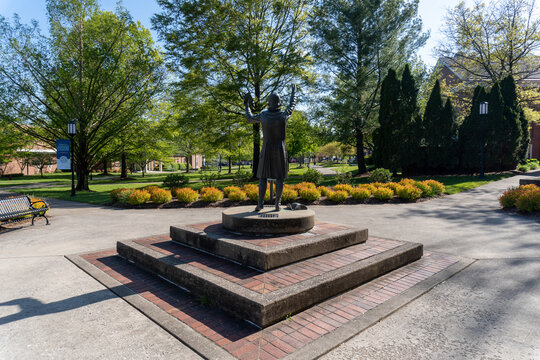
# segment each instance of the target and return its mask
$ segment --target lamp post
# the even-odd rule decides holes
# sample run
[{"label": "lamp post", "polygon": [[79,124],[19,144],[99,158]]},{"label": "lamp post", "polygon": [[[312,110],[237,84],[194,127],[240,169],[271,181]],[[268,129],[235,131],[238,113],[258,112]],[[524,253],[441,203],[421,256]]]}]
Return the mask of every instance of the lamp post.
[{"label": "lamp post", "polygon": [[72,175],[72,181],[71,196],[75,196],[75,191],[74,172],[74,159],[73,152],[74,144],[73,140],[74,136],[76,133],[76,124],[73,120],[68,123],[68,134],[70,137],[70,163]]},{"label": "lamp post", "polygon": [[488,111],[488,102],[481,102],[479,106],[479,114],[481,118],[481,163],[480,178],[484,178],[485,164],[485,118],[487,117]]}]

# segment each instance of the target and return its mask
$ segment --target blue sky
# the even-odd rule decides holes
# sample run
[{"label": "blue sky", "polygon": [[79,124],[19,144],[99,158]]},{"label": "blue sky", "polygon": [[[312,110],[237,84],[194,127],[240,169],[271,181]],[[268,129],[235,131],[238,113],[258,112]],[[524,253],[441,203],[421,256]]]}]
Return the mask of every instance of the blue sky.
[{"label": "blue sky", "polygon": [[[431,66],[435,64],[436,60],[434,53],[434,49],[443,38],[440,32],[440,28],[443,23],[445,14],[448,8],[452,8],[460,2],[460,0],[420,0],[419,7],[419,12],[424,24],[424,30],[431,30],[431,36],[427,43],[418,53],[426,63]],[[37,19],[43,31],[47,29],[45,0],[0,0],[0,15],[11,18],[14,12],[18,14],[23,22],[28,23],[32,19]],[[130,13],[133,18],[140,21],[146,28],[151,28],[150,18],[154,13],[161,10],[154,0],[124,0],[122,4]],[[116,6],[117,0],[100,0],[101,8],[105,10],[113,10]],[[467,0],[466,3],[473,4],[473,0]],[[540,9],[540,1],[535,5]]]}]

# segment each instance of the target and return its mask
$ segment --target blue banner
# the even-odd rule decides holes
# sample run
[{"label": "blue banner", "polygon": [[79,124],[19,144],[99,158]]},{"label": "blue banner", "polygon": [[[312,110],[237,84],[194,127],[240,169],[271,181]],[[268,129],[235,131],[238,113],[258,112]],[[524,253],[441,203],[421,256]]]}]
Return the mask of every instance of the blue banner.
[{"label": "blue banner", "polygon": [[70,139],[56,139],[57,161],[57,169],[64,170],[71,170],[70,147]]}]

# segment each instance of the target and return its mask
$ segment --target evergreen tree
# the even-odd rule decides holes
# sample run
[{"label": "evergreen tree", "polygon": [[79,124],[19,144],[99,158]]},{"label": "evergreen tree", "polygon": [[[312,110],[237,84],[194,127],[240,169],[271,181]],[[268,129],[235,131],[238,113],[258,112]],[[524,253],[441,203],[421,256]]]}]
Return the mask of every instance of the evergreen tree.
[{"label": "evergreen tree", "polygon": [[507,132],[506,140],[503,147],[502,167],[505,169],[514,169],[520,161],[525,158],[530,139],[527,120],[523,115],[523,111],[519,103],[515,82],[511,74],[501,81],[501,93],[504,103],[504,113]]},{"label": "evergreen tree", "polygon": [[443,134],[440,127],[443,108],[443,103],[441,95],[441,90],[439,81],[437,80],[433,88],[426,106],[424,114],[423,122],[425,130],[424,133],[424,137],[426,148],[426,166],[427,170],[434,171],[440,167],[440,155],[439,151],[441,146]]},{"label": "evergreen tree", "polygon": [[479,107],[481,102],[487,101],[489,96],[486,92],[485,88],[481,86],[477,86],[474,91],[470,113],[465,119],[459,128],[459,138],[460,170],[468,172],[474,172],[479,171],[481,162],[481,153],[482,143],[481,145],[482,132],[481,119],[479,113]]},{"label": "evergreen tree", "polygon": [[420,144],[422,125],[417,101],[418,91],[415,81],[411,73],[408,63],[403,70],[400,92],[400,122],[398,126],[396,139],[400,147],[398,152],[400,165],[402,171],[407,172],[413,171],[422,165],[425,161],[420,150]]},{"label": "evergreen tree", "polygon": [[531,139],[530,134],[529,125],[529,121],[526,116],[523,108],[521,106],[519,109],[519,116],[521,131],[522,137],[521,135],[521,140],[517,155],[518,162],[524,162],[526,158],[528,152]]},{"label": "evergreen tree", "polygon": [[520,118],[520,108],[517,97],[516,85],[512,76],[508,76],[501,81],[501,93],[504,104],[504,123],[507,133],[501,146],[501,170],[507,170],[514,169],[517,165],[519,161],[519,151],[522,139],[522,132]]},{"label": "evergreen tree", "polygon": [[400,140],[396,138],[397,131],[400,120],[400,103],[399,99],[400,89],[400,82],[397,78],[397,74],[393,69],[389,69],[388,73],[382,83],[381,90],[379,114],[379,120],[380,126],[376,131],[374,135],[374,151],[373,158],[374,162],[377,167],[384,167],[396,173],[399,168],[399,153],[401,149],[399,144]]},{"label": "evergreen tree", "polygon": [[439,158],[440,162],[438,170],[444,172],[453,172],[458,167],[459,161],[457,141],[458,129],[458,125],[456,119],[456,115],[450,98],[448,98],[442,111],[440,119],[440,130],[441,136],[439,146]]},{"label": "evergreen tree", "polygon": [[504,101],[500,89],[500,85],[497,81],[491,89],[488,102],[489,104],[489,109],[486,124],[485,150],[486,170],[501,170],[503,162],[503,154],[506,147],[504,146],[507,134],[511,132],[511,130],[505,128]]}]

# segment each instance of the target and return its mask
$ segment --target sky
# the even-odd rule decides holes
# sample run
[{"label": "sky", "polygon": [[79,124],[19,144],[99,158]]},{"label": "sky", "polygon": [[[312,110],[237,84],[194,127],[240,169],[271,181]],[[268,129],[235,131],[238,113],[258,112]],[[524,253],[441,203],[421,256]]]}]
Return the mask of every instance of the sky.
[{"label": "sky", "polygon": [[[434,51],[439,42],[443,41],[444,39],[440,31],[447,10],[457,5],[461,0],[420,0],[419,5],[419,14],[423,21],[424,31],[429,30],[431,35],[426,44],[418,53],[424,62],[429,66],[435,65],[437,58]],[[33,19],[37,20],[42,30],[46,30],[47,26],[45,0],[0,0],[0,15],[10,18],[15,12],[20,16],[23,23],[28,23]],[[139,21],[146,27],[151,29],[151,20],[152,14],[161,11],[155,0],[123,0],[122,4],[130,13],[133,18]],[[100,0],[102,10],[114,10],[116,6],[117,0]],[[468,5],[472,4],[474,0],[465,0]],[[540,9],[540,1],[535,5]],[[157,38],[155,32],[152,31],[154,38]]]}]

